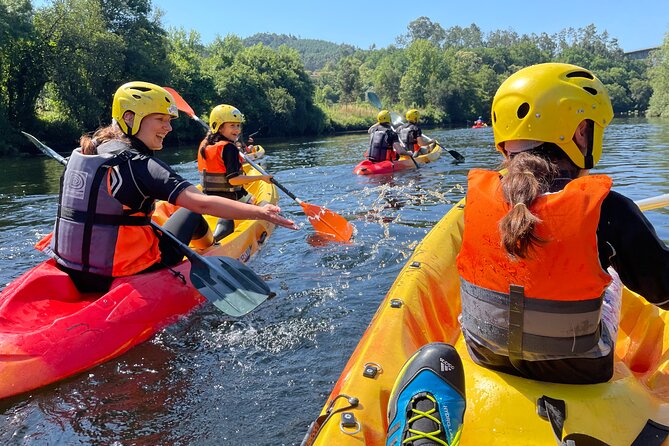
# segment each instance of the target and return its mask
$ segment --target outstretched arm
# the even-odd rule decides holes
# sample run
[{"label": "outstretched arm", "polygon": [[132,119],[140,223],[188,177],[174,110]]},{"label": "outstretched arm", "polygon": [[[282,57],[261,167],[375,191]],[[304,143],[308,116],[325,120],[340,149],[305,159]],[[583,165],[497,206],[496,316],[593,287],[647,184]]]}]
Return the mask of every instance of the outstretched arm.
[{"label": "outstretched arm", "polygon": [[292,229],[298,229],[294,222],[281,216],[279,207],[274,205],[269,204],[264,206],[251,205],[228,199],[212,195],[206,195],[193,186],[189,186],[180,193],[177,198],[175,204],[200,214],[205,214],[227,219],[250,220],[265,220],[278,225]]}]

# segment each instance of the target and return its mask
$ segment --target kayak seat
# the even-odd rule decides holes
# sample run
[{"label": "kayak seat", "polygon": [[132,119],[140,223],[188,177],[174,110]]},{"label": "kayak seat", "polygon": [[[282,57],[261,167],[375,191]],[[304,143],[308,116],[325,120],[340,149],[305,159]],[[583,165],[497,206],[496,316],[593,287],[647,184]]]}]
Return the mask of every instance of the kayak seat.
[{"label": "kayak seat", "polygon": [[654,370],[653,375],[664,374],[664,370],[660,370],[660,365],[669,361],[669,350],[663,352],[663,339],[666,328],[663,319],[659,317],[659,309],[653,305],[649,304],[641,299],[636,298],[625,289],[623,296],[619,334],[616,346],[616,353],[632,372],[636,374],[644,374]]}]

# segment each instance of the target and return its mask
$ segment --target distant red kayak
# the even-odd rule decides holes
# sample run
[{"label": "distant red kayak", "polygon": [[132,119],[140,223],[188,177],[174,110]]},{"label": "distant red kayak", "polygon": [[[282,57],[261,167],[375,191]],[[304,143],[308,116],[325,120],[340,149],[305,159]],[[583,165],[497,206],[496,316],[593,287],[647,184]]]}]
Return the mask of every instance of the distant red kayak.
[{"label": "distant red kayak", "polygon": [[[398,161],[388,161],[374,162],[367,160],[361,161],[353,170],[354,174],[363,175],[388,174],[396,171],[410,169],[415,169],[416,167],[412,160],[406,156],[402,156]],[[442,148],[440,145],[435,145],[434,149],[428,153],[414,158],[417,164],[424,164],[435,161],[437,159],[441,156]]]}]

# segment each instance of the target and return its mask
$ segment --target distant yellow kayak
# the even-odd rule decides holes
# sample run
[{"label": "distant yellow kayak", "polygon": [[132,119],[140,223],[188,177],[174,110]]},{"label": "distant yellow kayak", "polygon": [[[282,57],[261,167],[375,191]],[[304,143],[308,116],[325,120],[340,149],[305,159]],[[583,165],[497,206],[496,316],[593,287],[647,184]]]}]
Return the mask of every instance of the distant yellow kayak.
[{"label": "distant yellow kayak", "polygon": [[459,280],[455,259],[462,241],[464,206],[463,201],[452,208],[421,242],[395,281],[349,360],[316,421],[312,424],[303,444],[326,445],[384,445],[386,439],[388,402],[393,384],[404,362],[420,347],[431,342],[444,342],[454,345],[462,358],[466,383],[466,410],[460,446],[484,446],[557,445],[550,421],[537,415],[537,402],[543,395],[565,403],[566,415],[561,440],[577,438],[579,434],[584,434],[612,446],[669,445],[669,440],[663,442],[669,427],[669,315],[629,290],[624,290],[614,376],[610,382],[592,385],[573,385],[539,382],[488,370],[472,362],[466,349],[458,321],[461,310]]},{"label": "distant yellow kayak", "polygon": [[251,151],[249,151],[245,153],[247,157],[248,157],[252,160],[257,160],[263,158],[265,154],[265,149],[260,145],[252,145],[254,146],[249,146]]}]

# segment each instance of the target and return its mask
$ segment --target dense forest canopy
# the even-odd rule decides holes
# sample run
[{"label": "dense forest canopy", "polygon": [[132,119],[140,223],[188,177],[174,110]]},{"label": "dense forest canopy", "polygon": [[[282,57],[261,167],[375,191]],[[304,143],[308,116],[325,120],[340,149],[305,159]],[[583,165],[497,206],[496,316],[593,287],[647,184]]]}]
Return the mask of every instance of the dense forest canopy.
[{"label": "dense forest canopy", "polygon": [[[28,0],[0,0],[0,152],[6,153],[25,144],[18,130],[31,131],[62,150],[73,148],[82,132],[91,131],[110,122],[111,97],[118,86],[130,80],[143,80],[176,88],[205,120],[214,105],[227,102],[240,108],[247,118],[246,128],[252,131],[262,127],[266,136],[312,135],[341,130],[366,128],[374,120],[375,110],[365,102],[365,91],[374,90],[388,108],[399,111],[412,107],[419,108],[427,125],[463,125],[478,115],[488,116],[492,98],[501,81],[518,69],[536,63],[553,61],[574,63],[592,69],[608,87],[616,113],[648,113],[654,116],[669,116],[669,39],[645,61],[626,58],[615,38],[591,25],[581,29],[566,29],[554,35],[526,35],[503,29],[484,34],[475,24],[445,28],[426,17],[416,18],[396,39],[396,44],[383,48],[361,49],[348,45],[262,32],[244,39],[234,35],[220,36],[207,45],[196,30],[166,29],[161,22],[161,13],[150,0],[53,0],[37,8]],[[170,137],[173,142],[198,140],[201,130],[186,119],[179,119]]]}]

